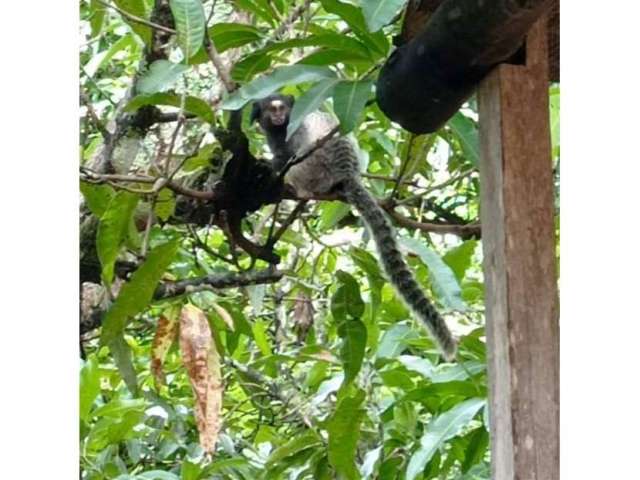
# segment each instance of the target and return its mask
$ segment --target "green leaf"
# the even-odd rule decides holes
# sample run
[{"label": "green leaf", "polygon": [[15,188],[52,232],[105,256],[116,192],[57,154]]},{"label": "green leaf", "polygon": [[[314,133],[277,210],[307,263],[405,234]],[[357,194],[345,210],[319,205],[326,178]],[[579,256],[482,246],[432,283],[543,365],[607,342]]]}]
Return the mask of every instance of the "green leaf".
[{"label": "green leaf", "polygon": [[412,178],[416,172],[423,168],[425,163],[424,161],[435,143],[437,139],[437,135],[431,134],[426,134],[418,135],[410,134],[409,141],[405,142],[401,149],[400,157],[407,159],[404,168],[404,178]]},{"label": "green leaf", "polygon": [[98,453],[104,450],[108,445],[117,443],[133,436],[134,427],[140,424],[144,416],[144,412],[132,411],[128,411],[122,417],[116,418],[103,418],[94,425],[89,434],[86,441],[86,450]]},{"label": "green leaf", "polygon": [[429,269],[430,276],[436,293],[444,305],[448,308],[461,311],[467,310],[467,306],[461,297],[461,288],[452,270],[443,261],[440,256],[419,240],[407,237],[401,237],[399,240],[403,246],[417,255]]},{"label": "green leaf", "polygon": [[199,464],[193,462],[186,459],[182,462],[181,469],[181,480],[198,480],[201,478],[202,468]]},{"label": "green leaf", "polygon": [[333,103],[334,111],[340,122],[340,130],[342,134],[346,134],[354,129],[369,97],[373,81],[341,81],[335,87],[333,95]]},{"label": "green leaf", "polygon": [[274,12],[268,3],[258,1],[254,0],[235,0],[235,4],[240,8],[255,14],[258,17],[265,21],[271,25],[275,25],[278,19],[274,16]]},{"label": "green leaf", "polygon": [[345,374],[342,389],[348,387],[355,379],[361,368],[362,362],[364,357],[367,340],[367,331],[365,325],[358,319],[347,319],[340,324],[338,328],[338,333],[343,340],[342,347],[340,351],[340,357],[342,361]]},{"label": "green leaf", "polygon": [[207,167],[211,165],[211,159],[215,154],[219,154],[221,153],[219,145],[214,144],[208,144],[200,148],[196,154],[197,155],[190,156],[185,162],[181,169],[183,172],[193,172],[199,169]]},{"label": "green leaf", "polygon": [[113,340],[122,334],[128,320],[145,309],[151,300],[157,284],[174,257],[178,247],[178,242],[174,240],[153,248],[149,253],[144,263],[132,274],[131,278],[122,288],[116,300],[105,316],[102,329],[102,345],[108,345]]},{"label": "green leaf", "polygon": [[350,250],[350,254],[355,264],[365,272],[370,286],[369,293],[371,301],[371,320],[375,321],[378,309],[381,303],[381,290],[385,282],[385,280],[381,273],[380,268],[374,256],[365,250],[353,246]]},{"label": "green leaf", "polygon": [[328,453],[329,461],[336,471],[349,480],[360,478],[355,462],[355,458],[358,440],[360,436],[360,427],[366,411],[361,407],[365,397],[365,392],[359,389],[354,389],[353,396],[344,396],[338,404],[334,413],[327,423],[327,430],[329,435],[328,444]]},{"label": "green leaf", "polygon": [[136,85],[136,91],[142,94],[152,94],[164,91],[172,87],[181,75],[189,69],[189,67],[181,64],[176,64],[167,60],[162,59],[154,61],[150,66],[148,70],[138,81]]},{"label": "green leaf", "polygon": [[361,3],[363,12],[369,31],[374,32],[378,31],[384,26],[390,23],[398,11],[406,4],[407,0],[362,0]]},{"label": "green leaf", "polygon": [[334,478],[333,473],[328,461],[328,457],[324,454],[317,462],[313,471],[313,480],[333,480]]},{"label": "green leaf", "polygon": [[477,245],[477,240],[468,240],[448,251],[442,258],[442,259],[453,271],[458,281],[462,281],[466,272],[471,265],[471,261]]},{"label": "green leaf", "polygon": [[325,231],[331,229],[351,211],[351,207],[349,204],[339,201],[333,201],[329,202],[322,202],[320,206],[321,213],[317,228],[321,231]]},{"label": "green leaf", "polygon": [[296,100],[291,112],[289,123],[287,127],[287,141],[300,126],[306,117],[311,113],[318,110],[327,97],[331,95],[335,85],[339,82],[336,78],[321,80]]},{"label": "green leaf", "polygon": [[387,458],[383,461],[380,467],[378,477],[377,475],[376,480],[396,480],[401,477],[399,472],[401,471],[404,460],[402,456],[399,455]]},{"label": "green leaf", "polygon": [[176,204],[175,195],[171,190],[167,188],[162,188],[158,194],[154,210],[159,219],[165,222],[173,215],[175,208]]},{"label": "green leaf", "polygon": [[473,466],[482,461],[489,444],[489,434],[484,427],[480,427],[471,433],[470,436],[469,443],[466,449],[466,455],[464,461],[461,466],[462,473],[467,473]]},{"label": "green leaf", "polygon": [[414,480],[424,469],[427,463],[438,449],[448,440],[457,435],[461,429],[469,423],[480,409],[485,405],[486,399],[474,398],[458,404],[451,409],[438,416],[433,418],[427,427],[420,441],[420,448],[412,455],[407,468],[406,477],[407,480]]},{"label": "green leaf", "polygon": [[364,457],[360,471],[360,472],[364,480],[370,477],[374,474],[376,464],[379,462],[382,451],[382,446],[381,446],[369,451],[368,451]]},{"label": "green leaf", "polygon": [[252,331],[256,344],[260,350],[263,356],[267,356],[271,355],[272,351],[271,345],[267,333],[267,327],[265,323],[261,320],[257,320],[253,325]]},{"label": "green leaf", "polygon": [[98,0],[90,0],[90,9],[91,15],[90,19],[91,31],[91,36],[92,38],[96,36],[101,32],[105,16],[106,11],[106,7],[104,5],[100,4]]},{"label": "green leaf", "polygon": [[267,53],[306,47],[312,46],[329,48],[352,52],[358,59],[370,61],[372,58],[369,49],[360,41],[354,38],[338,33],[330,32],[317,35],[311,35],[304,38],[296,38],[284,41],[270,43],[258,51],[266,54]]},{"label": "green leaf", "polygon": [[246,82],[251,80],[257,74],[265,71],[270,68],[272,61],[272,57],[263,53],[247,55],[244,59],[235,64],[231,72],[232,79],[239,82]]},{"label": "green leaf", "polygon": [[108,65],[110,61],[115,55],[115,54],[124,49],[135,45],[135,41],[132,34],[127,33],[112,45],[108,50],[100,52],[89,60],[84,68],[88,77],[94,77],[97,71],[99,71],[103,66]]},{"label": "green leaf", "polygon": [[383,31],[380,31],[374,34],[370,33],[367,27],[362,10],[353,5],[335,0],[321,0],[321,4],[326,11],[337,15],[351,27],[355,35],[359,38],[379,57],[385,57],[389,49],[389,43]]},{"label": "green leaf", "polygon": [[99,218],[103,215],[112,199],[116,195],[114,190],[110,185],[93,184],[85,182],[80,182],[80,189],[83,196],[89,209],[95,216]]},{"label": "green leaf", "polygon": [[479,164],[479,136],[477,126],[473,120],[465,116],[461,112],[457,112],[448,122],[447,124],[455,134],[459,140],[463,151],[467,160],[477,167]]},{"label": "green leaf", "polygon": [[348,64],[357,68],[365,68],[371,64],[371,60],[363,58],[361,54],[348,49],[332,48],[326,48],[316,51],[314,51],[300,60],[297,64],[311,65],[315,65],[319,66],[324,65],[333,65],[339,63],[343,63]]},{"label": "green leaf", "polygon": [[[155,94],[138,95],[131,100],[125,107],[125,111],[131,112],[147,105],[165,105],[179,108],[181,104],[181,97],[173,93],[153,93]],[[212,110],[207,102],[199,98],[191,96],[186,96],[184,104],[184,108],[185,112],[194,114],[209,123],[214,123],[214,115]]]},{"label": "green leaf", "polygon": [[181,480],[176,474],[164,471],[158,470],[153,470],[138,474],[136,478],[140,480]]},{"label": "green leaf", "polygon": [[[114,0],[114,2],[118,7],[136,17],[148,20],[147,11],[144,0]],[[152,34],[151,28],[147,26],[129,19],[123,16],[123,20],[128,23],[131,28],[143,41],[147,45],[151,44]]]},{"label": "green leaf", "polygon": [[272,467],[283,460],[311,447],[314,447],[322,445],[322,441],[314,431],[310,430],[306,430],[301,434],[290,439],[288,442],[274,450],[269,457],[267,461],[267,467]]},{"label": "green leaf", "polygon": [[250,301],[250,302],[254,316],[259,316],[261,312],[264,305],[264,299],[266,291],[265,288],[266,288],[264,284],[260,284],[256,285],[251,285],[246,288]]},{"label": "green leaf", "polygon": [[294,85],[305,82],[316,81],[327,79],[336,78],[335,72],[326,67],[321,67],[302,65],[292,65],[275,68],[269,75],[262,76],[245,85],[227,97],[221,104],[221,109],[232,110],[237,110],[252,100],[264,98],[282,87],[286,85]]},{"label": "green leaf", "polygon": [[[247,44],[262,40],[264,36],[260,30],[251,25],[235,23],[226,23],[222,22],[216,24],[209,28],[208,34],[218,53],[222,53],[227,50],[233,48],[237,48]],[[198,52],[188,59],[188,64],[195,65],[205,63],[211,61],[204,45],[202,45]]]},{"label": "green leaf", "polygon": [[108,343],[109,348],[114,359],[116,365],[127,387],[132,394],[132,395],[136,396],[138,391],[137,379],[137,375],[134,368],[131,348],[129,347],[121,333]]},{"label": "green leaf", "polygon": [[364,312],[365,306],[360,294],[360,286],[354,278],[346,272],[338,271],[336,276],[340,284],[333,296],[331,300],[331,311],[334,318],[337,322],[343,322],[349,317],[356,319],[360,318]]},{"label": "green leaf", "polygon": [[175,22],[177,33],[177,40],[186,61],[200,49],[203,44],[205,32],[205,24],[206,20],[201,0],[170,0],[169,3]]},{"label": "green leaf", "polygon": [[450,398],[453,397],[464,399],[475,397],[486,393],[486,387],[479,388],[469,381],[452,381],[443,383],[433,383],[423,387],[416,388],[408,392],[400,401],[405,401],[425,403],[436,397]]},{"label": "green leaf", "polygon": [[390,358],[394,358],[401,354],[408,346],[408,340],[419,337],[419,335],[415,330],[405,323],[397,323],[385,332],[381,340],[377,352],[377,359]]},{"label": "green leaf", "polygon": [[432,378],[433,372],[435,367],[428,359],[420,357],[409,355],[401,355],[396,359],[405,366],[408,370],[416,372],[420,374],[424,377],[428,379]]},{"label": "green leaf", "polygon": [[235,48],[263,39],[264,35],[259,29],[251,25],[236,23],[226,23],[222,22],[214,24],[209,30],[209,35],[219,53],[222,53],[228,49]]},{"label": "green leaf", "polygon": [[486,369],[486,364],[483,362],[469,361],[462,364],[457,364],[453,365],[449,364],[439,366],[434,373],[431,379],[433,383],[448,382],[458,380],[464,380],[469,378],[469,374],[474,375],[478,374]]},{"label": "green leaf", "polygon": [[96,239],[97,253],[102,266],[102,276],[105,283],[110,284],[113,279],[115,262],[119,253],[120,248],[126,237],[128,232],[129,223],[139,199],[136,195],[125,191],[120,191],[114,195],[100,219],[100,223],[98,227]]},{"label": "green leaf", "polygon": [[79,413],[80,419],[85,420],[86,421],[94,401],[100,392],[100,373],[99,364],[95,354],[89,355],[80,372],[80,390]]},{"label": "green leaf", "polygon": [[486,363],[486,344],[479,338],[485,336],[485,329],[481,327],[474,330],[460,339],[459,350],[466,354],[470,354],[482,363]]},{"label": "green leaf", "polygon": [[121,417],[128,412],[133,411],[143,413],[148,405],[145,399],[141,398],[135,399],[130,399],[119,397],[114,397],[110,402],[98,408],[93,412],[96,417],[111,417],[116,418]]}]

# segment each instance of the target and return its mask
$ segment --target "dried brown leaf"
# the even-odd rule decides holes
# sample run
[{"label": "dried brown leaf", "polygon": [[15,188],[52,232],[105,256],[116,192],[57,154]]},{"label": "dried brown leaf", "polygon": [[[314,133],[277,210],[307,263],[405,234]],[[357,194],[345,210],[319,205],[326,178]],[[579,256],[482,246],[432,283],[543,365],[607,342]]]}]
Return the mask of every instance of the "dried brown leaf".
[{"label": "dried brown leaf", "polygon": [[221,413],[223,388],[219,355],[213,340],[209,324],[205,313],[193,305],[187,304],[182,309],[180,319],[180,347],[184,364],[187,370],[195,396],[194,411],[200,439],[200,444],[207,453],[214,453],[221,424]]},{"label": "dried brown leaf", "polygon": [[166,383],[165,375],[163,370],[163,366],[167,353],[171,346],[177,334],[178,320],[179,309],[170,309],[159,317],[151,351],[151,371],[154,377],[156,388],[158,388]]},{"label": "dried brown leaf", "polygon": [[313,324],[315,311],[311,300],[305,292],[300,291],[297,296],[295,302],[293,315],[294,321],[294,329],[297,335],[299,343],[305,340],[309,330]]}]

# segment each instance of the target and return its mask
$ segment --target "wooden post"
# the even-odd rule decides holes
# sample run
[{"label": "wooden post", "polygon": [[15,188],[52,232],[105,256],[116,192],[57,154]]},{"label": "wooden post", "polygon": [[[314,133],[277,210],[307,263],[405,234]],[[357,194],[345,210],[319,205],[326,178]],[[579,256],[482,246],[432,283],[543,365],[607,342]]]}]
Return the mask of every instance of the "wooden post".
[{"label": "wooden post", "polygon": [[481,210],[486,298],[487,336],[490,385],[490,411],[492,450],[492,479],[497,480],[559,480],[559,342],[553,187],[548,104],[548,66],[546,21],[544,17],[532,27],[527,38],[526,65],[500,65],[483,82],[478,93],[481,147]]}]

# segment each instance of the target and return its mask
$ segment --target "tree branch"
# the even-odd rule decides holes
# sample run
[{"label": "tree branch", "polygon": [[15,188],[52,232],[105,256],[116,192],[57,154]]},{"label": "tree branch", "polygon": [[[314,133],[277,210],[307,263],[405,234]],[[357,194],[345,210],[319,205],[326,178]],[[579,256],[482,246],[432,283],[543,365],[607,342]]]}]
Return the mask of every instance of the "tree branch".
[{"label": "tree branch", "polygon": [[404,227],[416,229],[420,230],[424,232],[443,234],[453,234],[462,237],[474,237],[479,238],[481,235],[481,226],[479,223],[461,224],[451,224],[423,223],[407,218],[395,211],[393,206],[380,201],[380,206],[394,219],[396,223]]},{"label": "tree branch", "polygon": [[268,240],[267,245],[271,247],[276,243],[288,228],[298,216],[302,211],[306,205],[308,201],[306,200],[301,200],[280,227],[274,235]]},{"label": "tree branch", "polygon": [[85,92],[81,90],[80,95],[81,100],[87,109],[87,112],[91,120],[102,136],[105,141],[109,141],[111,135],[103,123],[98,116],[93,107],[89,98]]},{"label": "tree branch", "polygon": [[205,34],[205,49],[221,80],[227,92],[230,93],[234,91],[237,86],[231,78],[230,72],[224,64],[213,42],[209,36]]},{"label": "tree branch", "polygon": [[283,35],[292,24],[308,9],[312,1],[313,0],[306,0],[303,4],[293,9],[293,10],[290,14],[280,25],[273,33],[273,38],[278,38]]},{"label": "tree branch", "polygon": [[283,277],[284,273],[273,269],[268,269],[260,271],[255,271],[239,273],[217,274],[202,277],[171,282],[165,282],[158,286],[153,297],[156,300],[164,299],[184,294],[194,293],[199,291],[215,289],[220,289],[252,285],[274,283],[278,281]]},{"label": "tree branch", "polygon": [[[90,183],[106,183],[117,182],[136,183],[155,184],[163,178],[143,175],[106,174],[100,174],[94,171],[85,168],[81,168],[81,179]],[[194,190],[183,186],[173,181],[168,181],[164,186],[179,194],[201,200],[215,200],[215,192]],[[141,193],[146,193],[150,194],[154,192],[154,188],[146,192],[138,192]]]}]

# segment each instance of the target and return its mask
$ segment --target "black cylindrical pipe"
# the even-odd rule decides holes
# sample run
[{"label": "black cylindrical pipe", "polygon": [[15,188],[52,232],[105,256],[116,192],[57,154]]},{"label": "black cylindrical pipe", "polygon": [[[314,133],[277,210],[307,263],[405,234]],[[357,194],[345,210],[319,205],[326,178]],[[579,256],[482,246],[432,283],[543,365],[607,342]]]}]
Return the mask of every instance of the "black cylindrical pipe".
[{"label": "black cylindrical pipe", "polygon": [[383,112],[391,119],[413,133],[427,133],[436,131],[453,115],[473,92],[478,84],[494,66],[513,57],[522,45],[526,34],[532,25],[549,6],[552,0],[445,0],[436,10],[421,33],[394,51],[382,68],[377,83],[377,102]]}]

